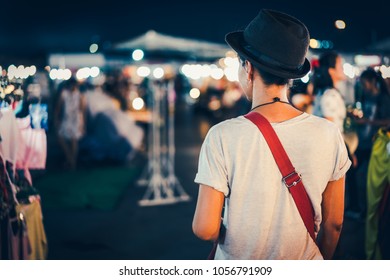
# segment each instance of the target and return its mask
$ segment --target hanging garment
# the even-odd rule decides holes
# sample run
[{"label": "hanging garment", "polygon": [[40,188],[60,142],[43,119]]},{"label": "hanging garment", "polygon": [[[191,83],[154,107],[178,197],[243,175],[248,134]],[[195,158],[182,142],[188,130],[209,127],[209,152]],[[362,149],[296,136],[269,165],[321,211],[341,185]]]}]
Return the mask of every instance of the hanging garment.
[{"label": "hanging garment", "polygon": [[372,151],[369,163],[367,178],[367,206],[366,229],[366,238],[365,242],[366,258],[369,259],[381,259],[382,257],[380,250],[378,239],[378,231],[380,206],[386,190],[386,186],[390,183],[390,152],[388,148],[390,141],[390,132],[385,132],[384,130],[380,129],[377,134],[372,149]]},{"label": "hanging garment", "polygon": [[2,115],[0,121],[0,130],[2,151],[3,159],[14,164],[17,162],[22,161],[25,154],[25,142],[20,132],[14,112],[9,108],[5,108],[1,109]]},{"label": "hanging garment", "polygon": [[17,212],[15,206],[13,206],[9,214],[9,225],[8,229],[9,233],[9,244],[8,242],[9,250],[9,259],[16,260],[27,260],[30,253],[31,253],[31,249],[27,233],[27,226],[23,215]]},{"label": "hanging garment", "polygon": [[31,116],[32,124],[31,123],[32,128],[37,129],[44,129],[46,132],[48,129],[48,119],[47,104],[44,104],[38,103],[36,104],[30,104],[29,107],[29,115]]},{"label": "hanging garment", "polygon": [[[17,119],[17,125],[20,131],[21,136],[22,140],[25,144],[24,154],[20,155],[20,160],[17,161],[17,169],[46,169],[47,145],[47,139],[46,134],[44,129],[33,129],[31,126],[31,120],[29,116],[28,116],[24,118]],[[30,178],[30,176],[26,174],[26,178]]]},{"label": "hanging garment", "polygon": [[27,233],[29,242],[31,249],[28,259],[33,260],[42,260],[47,258],[48,249],[47,246],[47,240],[43,224],[43,219],[41,207],[40,202],[36,200],[30,204],[23,205],[21,204],[17,206],[17,213],[23,215],[28,229]]},{"label": "hanging garment", "polygon": [[4,165],[4,160],[0,156],[0,173],[1,205],[0,222],[1,226],[0,239],[0,259],[12,259],[16,260],[27,259],[31,250],[29,241],[27,235],[27,227],[24,220],[24,216],[17,213],[16,208],[17,203],[15,197],[16,192],[15,187],[11,181],[11,178],[15,178],[15,174],[9,174],[8,172],[13,170],[13,165],[7,161]]},{"label": "hanging garment", "polygon": [[7,109],[2,109],[0,118],[0,133],[1,137],[0,146],[0,220],[1,227],[0,234],[0,259],[13,259],[15,260],[28,259],[31,252],[30,242],[28,238],[27,227],[24,214],[17,211],[18,201],[16,197],[20,188],[16,185],[19,179],[18,173],[16,171],[16,165],[23,163],[24,159],[23,157],[26,152],[24,142],[17,124],[15,116],[13,112]]}]

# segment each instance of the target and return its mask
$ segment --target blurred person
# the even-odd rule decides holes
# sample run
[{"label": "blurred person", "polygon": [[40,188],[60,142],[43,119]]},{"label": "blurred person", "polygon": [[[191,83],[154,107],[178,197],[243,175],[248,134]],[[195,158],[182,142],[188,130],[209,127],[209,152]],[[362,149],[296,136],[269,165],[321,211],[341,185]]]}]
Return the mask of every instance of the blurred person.
[{"label": "blurred person", "polygon": [[[288,86],[291,80],[305,76],[310,71],[310,63],[305,57],[307,53],[309,41],[309,34],[305,25],[295,18],[286,14],[270,10],[262,10],[243,31],[232,32],[226,35],[226,41],[240,56],[239,80],[246,97],[252,101],[252,112],[261,113],[271,124],[294,165],[302,175],[306,190],[314,210],[314,229],[310,229],[305,226],[292,196],[282,181],[282,177],[263,135],[251,121],[242,116],[225,121],[214,126],[210,129],[201,149],[198,170],[195,180],[200,185],[197,204],[193,221],[193,231],[200,238],[206,240],[219,240],[214,259],[331,259],[337,245],[343,221],[344,199],[344,176],[351,164],[340,132],[334,124],[323,119],[300,111],[287,102]],[[225,204],[222,225],[221,220],[222,209]],[[313,230],[315,237],[308,233]]]},{"label": "blurred person", "polygon": [[390,229],[389,225],[390,211],[390,127],[379,129],[375,137],[369,162],[367,174],[367,209],[365,235],[365,250],[367,259],[389,259],[390,255]]},{"label": "blurred person", "polygon": [[305,93],[298,93],[293,95],[292,94],[291,100],[294,106],[299,110],[307,113],[311,113],[312,104],[312,100],[311,96]]},{"label": "blurred person", "polygon": [[346,131],[345,126],[347,115],[346,97],[351,104],[351,85],[346,76],[343,69],[343,59],[341,55],[335,51],[328,51],[322,54],[321,54],[315,68],[311,83],[313,88],[308,90],[312,91],[313,99],[313,105],[312,114],[323,117],[335,123],[341,131],[347,145],[348,151],[355,167],[357,166],[357,159],[354,153],[358,144],[358,137],[356,133],[350,130]]},{"label": "blurred person", "polygon": [[369,183],[369,172],[370,158],[373,152],[374,138],[378,131],[381,127],[386,128],[390,123],[390,99],[389,90],[380,72],[378,72],[371,68],[368,68],[361,73],[357,85],[357,101],[360,102],[363,115],[363,117],[359,116],[354,119],[359,137],[359,144],[356,151],[356,155],[359,163],[356,169],[356,181],[358,185],[359,194],[359,218],[365,219],[368,214],[366,211],[370,209],[372,202],[368,196],[368,189],[372,188]]},{"label": "blurred person", "polygon": [[116,100],[117,100],[119,108],[123,111],[127,111],[129,108],[129,104],[130,84],[129,79],[123,76],[122,74],[116,72],[107,76],[106,81],[103,86],[103,88],[105,92]]},{"label": "blurred person", "polygon": [[343,59],[341,55],[334,51],[328,51],[320,55],[312,77],[312,90],[314,102],[313,107],[313,114],[327,119],[335,123],[341,131],[347,145],[348,151],[355,167],[357,166],[357,159],[354,153],[358,144],[358,136],[354,131],[345,131],[345,123],[347,116],[347,109],[345,100],[345,96],[349,96],[351,91],[350,88],[349,83],[343,69]]},{"label": "blurred person", "polygon": [[319,59],[319,67],[315,69],[313,77],[313,93],[315,97],[314,102],[313,114],[317,116],[323,117],[335,123],[342,133],[344,130],[344,122],[347,112],[345,103],[341,94],[337,88],[340,82],[346,80],[346,77],[343,71],[342,58],[337,52],[329,51],[321,55]]},{"label": "blurred person", "polygon": [[85,130],[85,109],[86,105],[84,96],[80,93],[77,80],[73,77],[66,81],[58,99],[54,114],[54,120],[58,135],[58,139],[66,158],[66,162],[65,167],[72,169],[75,169],[77,164],[78,150],[78,141],[84,136]]},{"label": "blurred person", "polygon": [[358,159],[355,154],[359,141],[357,133],[353,131],[345,131],[344,126],[347,115],[347,110],[343,95],[340,91],[344,82],[347,80],[343,70],[343,60],[341,55],[334,51],[328,51],[320,55],[318,62],[318,67],[315,68],[312,78],[314,101],[313,109],[312,113],[317,116],[325,118],[335,123],[342,134],[347,147],[348,154],[353,163],[352,167],[347,174],[346,179],[346,205],[347,213],[358,217],[360,212],[358,204],[358,189],[356,179],[356,169],[358,166]]},{"label": "blurred person", "polygon": [[389,241],[388,236],[383,223],[387,224],[388,221],[383,221],[383,217],[389,216],[389,210],[385,205],[389,203],[390,175],[390,93],[387,85],[380,72],[368,67],[366,70],[361,73],[359,80],[363,93],[361,102],[363,111],[363,118],[356,120],[360,127],[362,142],[359,151],[361,155],[365,157],[365,164],[362,168],[367,174],[367,202],[366,225],[365,243],[366,259],[381,259],[389,256],[389,248],[382,245]]},{"label": "blurred person", "polygon": [[225,77],[218,80],[208,77],[203,82],[199,89],[201,93],[200,97],[197,99],[199,100],[197,104],[199,112],[203,113],[207,117],[207,121],[214,124],[224,119],[222,99],[228,82]]},{"label": "blurred person", "polygon": [[312,82],[306,83],[305,83],[300,80],[294,80],[293,85],[289,90],[289,94],[288,95],[289,99],[294,106],[295,107],[300,110],[307,113],[311,114],[312,112],[313,103],[312,88]]},{"label": "blurred person", "polygon": [[179,73],[175,76],[174,81],[174,89],[176,93],[178,102],[182,102],[185,101],[185,98],[191,89],[191,85],[189,80],[188,79],[184,74],[180,73]]},{"label": "blurred person", "polygon": [[360,101],[362,105],[363,113],[363,118],[356,119],[357,123],[362,125],[363,129],[361,136],[363,143],[362,141],[361,147],[370,151],[372,144],[372,138],[381,126],[388,126],[390,123],[390,92],[388,87],[380,72],[375,71],[373,68],[368,68],[360,74],[359,82],[363,92],[363,94]]}]

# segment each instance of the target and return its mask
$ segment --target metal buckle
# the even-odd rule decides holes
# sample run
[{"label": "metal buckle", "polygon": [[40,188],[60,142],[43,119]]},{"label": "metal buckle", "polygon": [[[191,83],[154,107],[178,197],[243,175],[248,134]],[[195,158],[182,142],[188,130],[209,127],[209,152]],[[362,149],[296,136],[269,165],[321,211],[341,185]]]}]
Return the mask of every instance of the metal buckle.
[{"label": "metal buckle", "polygon": [[[301,174],[300,174],[295,171],[282,178],[282,180],[288,189],[289,188],[295,186],[301,181]],[[299,177],[295,180],[290,184],[289,184],[285,181],[292,176],[293,176],[296,175]]]}]

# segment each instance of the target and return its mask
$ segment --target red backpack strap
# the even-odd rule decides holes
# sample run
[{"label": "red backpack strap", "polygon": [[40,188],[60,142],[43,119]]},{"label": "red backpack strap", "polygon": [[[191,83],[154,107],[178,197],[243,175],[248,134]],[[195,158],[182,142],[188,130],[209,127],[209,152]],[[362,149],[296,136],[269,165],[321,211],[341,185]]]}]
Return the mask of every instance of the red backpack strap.
[{"label": "red backpack strap", "polygon": [[282,180],[288,189],[292,196],[304,223],[311,237],[315,242],[314,223],[314,209],[305,189],[302,180],[301,175],[297,173],[272,126],[266,118],[260,114],[255,112],[251,112],[244,116],[256,125],[263,135],[270,149],[282,175]]}]

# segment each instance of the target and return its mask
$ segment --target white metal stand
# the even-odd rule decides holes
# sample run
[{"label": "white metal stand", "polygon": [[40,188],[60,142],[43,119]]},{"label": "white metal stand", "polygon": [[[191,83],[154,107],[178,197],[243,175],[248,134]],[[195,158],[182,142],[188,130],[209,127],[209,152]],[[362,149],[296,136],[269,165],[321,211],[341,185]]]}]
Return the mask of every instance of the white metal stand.
[{"label": "white metal stand", "polygon": [[148,164],[142,177],[138,182],[139,185],[143,184],[147,185],[147,189],[142,200],[138,201],[140,206],[151,206],[176,203],[190,200],[190,197],[185,192],[176,176],[174,167],[175,163],[174,120],[175,100],[173,85],[173,81],[166,83],[154,83],[152,86],[153,97],[152,112],[152,123],[149,140]]}]

